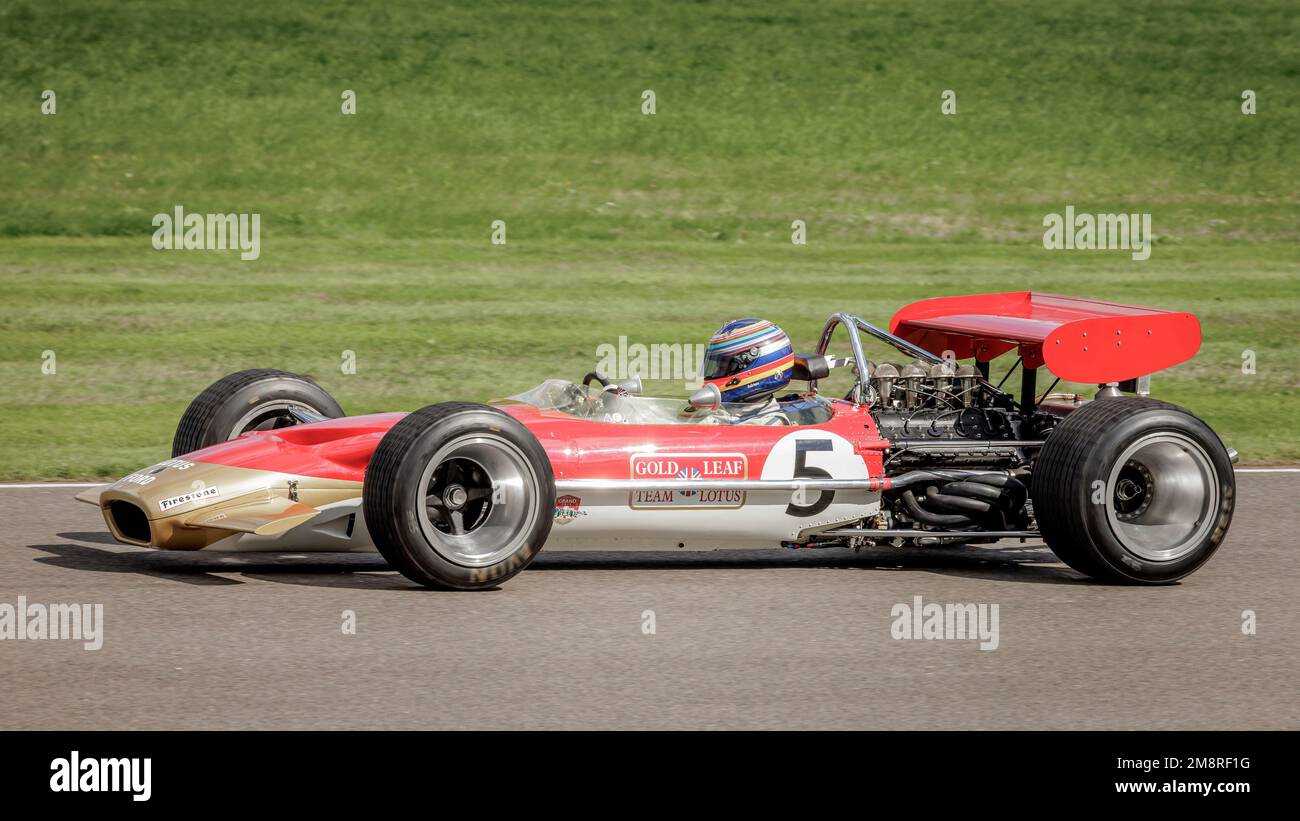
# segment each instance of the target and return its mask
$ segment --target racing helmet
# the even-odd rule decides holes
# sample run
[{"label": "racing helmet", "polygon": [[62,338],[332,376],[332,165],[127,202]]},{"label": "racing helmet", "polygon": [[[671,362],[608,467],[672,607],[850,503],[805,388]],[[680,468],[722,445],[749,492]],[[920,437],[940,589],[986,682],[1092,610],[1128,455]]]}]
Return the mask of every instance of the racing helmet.
[{"label": "racing helmet", "polygon": [[727,322],[712,336],[706,350],[703,376],[705,383],[718,386],[723,402],[751,402],[764,399],[784,387],[790,382],[794,357],[793,348],[786,334],[776,324],[757,318],[745,318]]}]

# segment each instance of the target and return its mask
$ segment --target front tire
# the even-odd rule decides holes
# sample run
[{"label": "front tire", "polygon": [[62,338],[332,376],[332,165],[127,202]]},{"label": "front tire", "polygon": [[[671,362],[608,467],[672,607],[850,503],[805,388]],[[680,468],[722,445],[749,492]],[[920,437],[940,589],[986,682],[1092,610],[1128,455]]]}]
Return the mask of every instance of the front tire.
[{"label": "front tire", "polygon": [[1039,528],[1054,553],[1070,567],[1096,579],[1133,584],[1166,584],[1191,574],[1212,556],[1226,536],[1235,505],[1235,478],[1228,452],[1215,433],[1197,416],[1178,406],[1146,398],[1123,397],[1096,400],[1074,411],[1048,437],[1033,468],[1032,501]]},{"label": "front tire", "polygon": [[212,384],[192,401],[179,421],[172,447],[173,458],[234,438],[251,431],[272,429],[299,424],[293,415],[297,410],[322,418],[338,418],[344,416],[343,410],[328,392],[307,377],[274,369],[253,369],[233,373]]},{"label": "front tire", "polygon": [[555,494],[552,467],[543,447],[528,429],[508,414],[489,406],[464,403],[442,403],[415,411],[393,426],[378,445],[367,468],[363,488],[363,509],[366,523],[377,549],[394,568],[410,579],[427,587],[465,590],[495,587],[524,569],[544,545],[553,521]]}]

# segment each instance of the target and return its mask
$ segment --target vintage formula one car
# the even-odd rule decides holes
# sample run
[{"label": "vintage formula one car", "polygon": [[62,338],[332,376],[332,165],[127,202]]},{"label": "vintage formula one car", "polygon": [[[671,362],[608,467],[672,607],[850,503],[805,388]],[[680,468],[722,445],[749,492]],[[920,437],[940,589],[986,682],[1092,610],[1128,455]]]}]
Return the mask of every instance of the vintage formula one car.
[{"label": "vintage formula one car", "polygon": [[[1195,315],[1061,296],[1019,292],[922,300],[899,310],[886,331],[844,312],[828,319],[815,352],[795,358],[794,378],[807,388],[779,399],[786,425],[695,424],[683,400],[644,397],[635,378],[615,385],[594,372],[580,382],[553,380],[493,405],[445,402],[410,412],[347,417],[327,392],[309,378],[274,370],[249,370],[226,376],[197,395],[179,422],[169,460],[77,497],[100,507],[113,537],[122,543],[175,550],[377,550],[402,574],[427,586],[465,589],[495,586],[522,570],[545,544],[558,549],[687,549],[945,544],[1040,538],[1068,565],[1097,580],[1168,584],[1206,563],[1224,539],[1235,507],[1234,454],[1197,415],[1147,396],[1151,374],[1190,358],[1200,347],[1200,329]],[[1013,351],[1021,375],[1018,395],[990,382],[989,361]],[[1037,390],[1040,369],[1068,382],[1097,384],[1096,399]],[[867,359],[863,335],[885,342],[904,358],[901,364]],[[838,368],[847,369],[853,387],[843,399],[817,390]],[[717,391],[701,390],[688,401],[696,409],[718,404]],[[829,352],[837,329],[848,339],[844,356]]]}]

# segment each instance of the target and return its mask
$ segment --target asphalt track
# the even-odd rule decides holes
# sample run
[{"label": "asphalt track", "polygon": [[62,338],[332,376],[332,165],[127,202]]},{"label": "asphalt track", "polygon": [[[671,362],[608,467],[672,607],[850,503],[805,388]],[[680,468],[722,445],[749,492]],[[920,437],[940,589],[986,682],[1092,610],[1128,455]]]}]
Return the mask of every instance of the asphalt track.
[{"label": "asphalt track", "polygon": [[[373,556],[228,556],[155,552],[112,544],[95,509],[72,500],[73,488],[2,488],[0,496],[0,601],[102,603],[105,623],[103,649],[86,651],[79,641],[0,640],[0,729],[441,728],[956,728],[1194,729],[1300,728],[1300,651],[1299,473],[1244,473],[1238,479],[1239,503],[1229,539],[1207,566],[1181,584],[1162,588],[1125,588],[1092,583],[1062,565],[1042,545],[1013,543],[955,549],[647,554],[542,554],[532,567],[494,592],[444,594],[415,588]],[[975,641],[895,640],[890,609],[919,595],[926,601],[998,604],[999,646],[983,652]],[[1257,634],[1242,635],[1245,610],[1256,612]],[[356,612],[356,635],[342,633],[344,610]],[[642,632],[646,610],[654,611],[654,634]]]}]

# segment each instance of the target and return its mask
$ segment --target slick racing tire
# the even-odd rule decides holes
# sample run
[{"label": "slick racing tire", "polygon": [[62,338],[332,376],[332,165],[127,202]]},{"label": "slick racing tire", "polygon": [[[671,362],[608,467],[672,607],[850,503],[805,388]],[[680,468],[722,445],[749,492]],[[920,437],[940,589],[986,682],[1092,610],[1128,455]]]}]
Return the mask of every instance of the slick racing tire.
[{"label": "slick racing tire", "polygon": [[442,403],[415,411],[393,426],[378,445],[367,467],[363,488],[364,519],[379,553],[405,577],[430,588],[468,590],[495,587],[524,569],[546,542],[553,520],[556,497],[552,467],[543,447],[528,429],[508,414],[489,406],[465,403]]},{"label": "slick racing tire", "polygon": [[1183,578],[1204,564],[1218,548],[1227,534],[1235,506],[1235,478],[1228,452],[1216,434],[1198,417],[1178,406],[1146,398],[1126,397],[1095,400],[1072,412],[1048,437],[1034,466],[1031,497],[1041,533],[1054,553],[1070,567],[1095,579],[1129,584],[1165,584]]},{"label": "slick racing tire", "polygon": [[255,369],[233,373],[212,384],[192,401],[180,419],[173,441],[172,452],[173,458],[231,439],[247,432],[287,427],[300,423],[296,413],[325,418],[340,418],[345,413],[331,395],[307,377],[272,369]]}]

